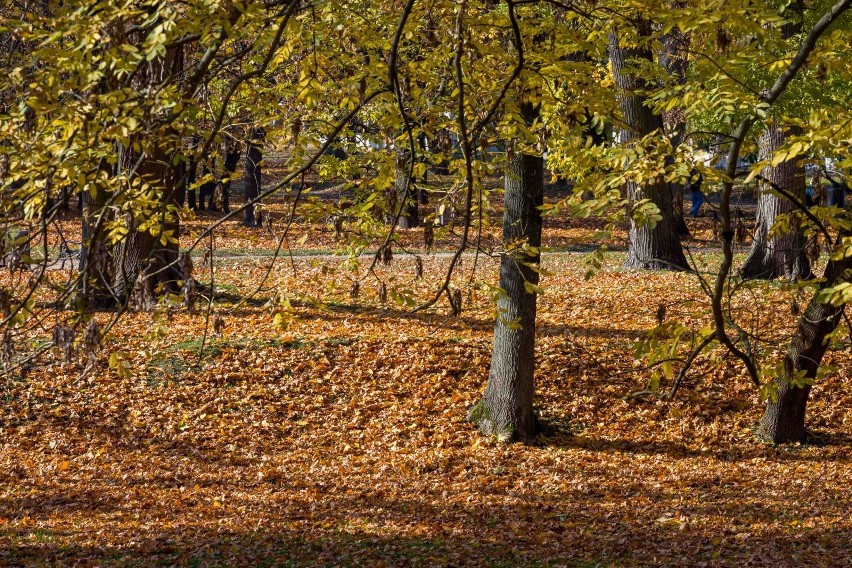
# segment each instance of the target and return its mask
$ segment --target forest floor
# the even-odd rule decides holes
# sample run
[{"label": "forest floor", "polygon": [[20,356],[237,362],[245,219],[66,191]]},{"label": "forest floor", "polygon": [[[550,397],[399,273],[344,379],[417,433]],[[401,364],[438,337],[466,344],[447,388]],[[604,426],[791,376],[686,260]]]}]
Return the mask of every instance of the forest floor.
[{"label": "forest floor", "polygon": [[[754,432],[763,404],[738,363],[700,359],[672,402],[664,399],[671,381],[645,396],[651,371],[635,354],[635,342],[655,327],[659,304],[667,305],[666,319],[696,329],[707,324],[707,301],[691,274],[622,271],[617,235],[599,273],[586,281],[586,253],[564,252],[544,256],[537,336],[537,408],[548,429],[534,443],[507,445],[475,432],[464,416],[482,393],[488,371],[494,315],[491,286],[496,285],[496,259],[467,255],[452,284],[463,289],[464,310],[452,318],[444,298],[434,308],[413,312],[408,304],[428,300],[445,274],[449,257],[424,253],[419,230],[401,232],[401,242],[423,258],[424,279],[414,280],[414,259],[399,252],[362,284],[355,300],[346,258],[326,256],[334,240],[327,226],[294,229],[301,253],[271,261],[276,235],[228,221],[216,235],[217,257],[213,265],[217,294],[192,316],[176,305],[124,316],[104,342],[98,361],[87,370],[80,360],[64,366],[55,352],[46,364],[5,377],[0,388],[0,565],[17,566],[770,566],[839,566],[852,564],[852,382],[852,354],[839,344],[826,357],[832,369],[814,388],[807,420],[815,435],[813,444],[775,447],[757,440]],[[758,285],[735,304],[744,326],[767,339],[767,357],[779,356],[792,329],[791,298],[802,293],[775,283]],[[588,244],[594,222],[546,222],[545,239],[554,248]],[[709,219],[691,220],[697,262],[715,263]],[[196,277],[209,286],[211,265],[197,258]],[[379,297],[379,278],[393,291],[385,303]],[[181,239],[185,248],[207,213]]]}]

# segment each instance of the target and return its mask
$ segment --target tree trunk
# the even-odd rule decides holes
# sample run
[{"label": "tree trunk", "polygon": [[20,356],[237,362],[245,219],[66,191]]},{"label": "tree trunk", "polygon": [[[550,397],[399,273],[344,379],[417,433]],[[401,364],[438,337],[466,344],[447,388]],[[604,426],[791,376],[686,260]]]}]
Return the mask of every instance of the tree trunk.
[{"label": "tree trunk", "polygon": [[[409,229],[419,226],[419,209],[414,180],[409,180],[410,152],[404,151],[398,153],[397,158],[394,188],[399,209],[398,227],[402,229]],[[396,214],[396,211],[391,211],[392,216]]]},{"label": "tree trunk", "polygon": [[807,441],[807,432],[805,426],[805,415],[807,402],[810,390],[809,386],[796,387],[791,381],[794,371],[803,371],[806,379],[815,379],[823,357],[828,347],[826,339],[837,327],[841,319],[844,307],[823,303],[819,299],[819,294],[823,290],[848,280],[848,271],[852,269],[852,256],[836,261],[830,259],[825,272],[825,279],[813,296],[807,308],[800,318],[797,329],[790,343],[784,363],[784,376],[772,381],[777,397],[769,400],[760,424],[759,435],[770,442],[779,443],[802,442]]},{"label": "tree trunk", "polygon": [[223,152],[224,156],[223,163],[223,175],[219,182],[221,186],[223,211],[227,213],[231,212],[230,203],[230,194],[231,178],[235,171],[239,161],[240,156],[239,147],[235,142],[226,142],[223,146]]},{"label": "tree trunk", "polygon": [[[104,231],[105,223],[98,224],[99,217],[105,213],[106,193],[96,182],[94,195],[87,190],[81,191],[81,219],[82,227],[79,269],[82,275],[80,282],[80,291],[88,307],[92,309],[102,309],[110,307],[115,304],[116,300],[111,288],[113,280],[112,259],[109,254]],[[98,170],[105,172],[111,170],[103,160]]]},{"label": "tree trunk", "polygon": [[119,300],[126,301],[137,279],[146,274],[153,275],[146,282],[148,295],[153,298],[157,289],[178,293],[180,289],[177,282],[183,278],[178,265],[179,243],[170,241],[162,245],[161,236],[168,235],[177,240],[180,233],[179,218],[169,206],[177,208],[183,200],[183,187],[179,182],[178,166],[172,166],[172,157],[158,147],[152,156],[144,160],[137,171],[138,175],[145,178],[152,186],[160,189],[161,209],[160,225],[153,235],[149,230],[139,231],[139,220],[129,217],[127,221],[129,232],[125,240],[121,243],[115,261],[115,280],[114,291]]},{"label": "tree trunk", "polygon": [[[803,166],[797,166],[798,160],[794,159],[766,169],[762,173],[766,181],[761,183],[754,236],[752,248],[740,271],[743,278],[762,279],[771,279],[782,277],[792,280],[799,279],[809,279],[813,277],[806,251],[807,242],[801,229],[794,226],[787,233],[770,237],[769,232],[780,214],[788,214],[796,210],[795,205],[788,199],[770,192],[769,188],[773,184],[795,196],[800,203],[805,203],[805,174]],[[787,140],[790,134],[795,134],[793,130],[782,131],[775,122],[767,125],[759,140],[760,159],[770,158]],[[797,20],[788,21],[781,29],[782,39],[790,39],[802,30],[803,24],[804,4],[802,0],[796,0],[787,8]]]},{"label": "tree trunk", "polygon": [[[663,179],[640,186],[631,182],[626,185],[629,221],[628,252],[624,267],[657,270],[664,269],[681,270],[689,268],[677,233],[673,208],[673,193],[671,185]],[[644,48],[625,48],[620,46],[617,35],[613,32],[610,36],[610,57],[617,86],[621,92],[620,105],[627,126],[622,128],[619,134],[619,143],[627,144],[663,128],[662,116],[654,114],[651,108],[646,105],[646,96],[636,93],[649,88],[644,80],[631,73],[626,73],[625,67],[635,61],[653,61],[651,52]],[[637,223],[632,216],[633,204],[646,198],[657,206],[662,217],[653,228]]]},{"label": "tree trunk", "polygon": [[[678,85],[685,84],[689,62],[687,54],[691,43],[691,35],[675,27],[662,37],[662,49],[659,54],[659,63],[667,70],[671,82]],[[663,113],[663,122],[673,148],[677,149],[683,141],[686,131],[686,115],[683,109],[678,106]],[[684,218],[683,184],[677,183],[672,183],[673,201],[672,205],[675,228],[680,237],[690,237],[690,232]],[[686,7],[686,2],[671,2],[671,9],[682,9]]]},{"label": "tree trunk", "polygon": [[[183,152],[180,135],[170,125],[153,123],[145,137],[139,140],[144,155],[128,149],[118,162],[125,170],[132,171],[129,166],[142,158],[135,175],[142,178],[157,191],[156,210],[149,213],[153,218],[141,219],[128,215],[126,219],[128,234],[119,247],[115,259],[114,291],[119,300],[127,302],[140,274],[152,275],[145,279],[152,297],[155,290],[179,291],[178,281],[183,279],[177,264],[179,249],[178,239],[180,234],[179,218],[176,211],[184,202],[187,186],[181,183],[181,169],[176,158]],[[184,67],[182,46],[168,48],[164,57],[155,59],[138,74],[131,85],[137,89],[165,82],[168,77],[180,77]],[[139,230],[143,222],[154,220],[157,225]]]},{"label": "tree trunk", "polygon": [[259,196],[261,185],[261,179],[262,145],[263,134],[262,130],[253,130],[250,135],[248,140],[245,163],[243,178],[245,191],[245,196],[248,203],[244,210],[243,223],[245,226],[252,227],[258,226],[255,214],[255,205],[253,202]]},{"label": "tree trunk", "polygon": [[195,143],[187,165],[185,184],[185,197],[184,201],[188,201],[188,207],[193,210],[197,210],[196,189],[191,187],[195,184],[197,175],[197,160],[195,154],[197,147],[197,143]]},{"label": "tree trunk", "polygon": [[189,198],[189,207],[194,210],[196,206],[195,195],[195,190],[188,189],[196,182],[197,167],[197,163],[194,156],[194,150],[189,150],[193,152],[189,157],[187,161],[184,156],[177,167],[177,171],[180,182],[180,191],[181,199],[179,204],[182,208]]},{"label": "tree trunk", "polygon": [[[538,285],[539,273],[525,264],[538,265],[542,223],[539,207],[543,204],[543,157],[521,153],[510,160],[506,169],[504,202],[503,235],[504,247],[510,251],[501,256],[499,285],[503,292],[498,301],[498,318],[495,324],[492,358],[487,385],[481,401],[467,415],[484,433],[497,435],[502,438],[522,440],[532,438],[538,430],[538,422],[533,409],[535,356],[536,292],[528,289],[526,284]],[[520,243],[534,247],[529,251],[517,248]]]},{"label": "tree trunk", "polygon": [[[782,277],[792,280],[799,279],[808,279],[813,276],[806,252],[807,241],[800,227],[792,226],[786,233],[769,236],[770,230],[779,216],[792,213],[797,209],[792,201],[771,191],[772,184],[795,196],[801,203],[805,203],[805,175],[803,167],[797,165],[798,160],[794,159],[772,167],[765,168],[761,175],[769,181],[761,181],[761,191],[759,195],[754,238],[751,250],[740,270],[741,275],[745,278],[756,279],[771,279]],[[769,159],[786,141],[790,133],[783,131],[774,124],[768,126],[760,138],[760,160]]]}]

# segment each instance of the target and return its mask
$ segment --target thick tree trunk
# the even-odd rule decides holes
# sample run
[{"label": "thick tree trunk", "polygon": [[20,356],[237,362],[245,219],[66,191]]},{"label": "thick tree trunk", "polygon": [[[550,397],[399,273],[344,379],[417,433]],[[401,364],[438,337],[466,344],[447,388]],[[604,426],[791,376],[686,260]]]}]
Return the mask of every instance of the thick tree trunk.
[{"label": "thick tree trunk", "polygon": [[[756,279],[772,279],[780,277],[791,279],[808,279],[812,277],[811,267],[806,253],[807,241],[802,230],[794,224],[787,232],[770,236],[770,231],[779,216],[792,213],[797,209],[792,201],[771,191],[772,184],[797,197],[800,203],[805,203],[805,174],[802,166],[797,165],[798,160],[794,159],[772,167],[765,168],[761,175],[768,181],[761,182],[761,191],[759,195],[754,238],[751,250],[740,270],[741,275],[745,278]],[[767,127],[760,137],[760,159],[769,159],[786,141],[789,134],[773,124]]]},{"label": "thick tree trunk", "polygon": [[[770,279],[781,277],[789,279],[809,279],[813,277],[806,251],[807,242],[801,229],[795,225],[787,233],[770,237],[769,232],[779,215],[792,213],[797,207],[788,199],[770,192],[769,188],[773,184],[795,196],[800,203],[805,203],[805,174],[803,166],[797,166],[798,160],[794,159],[766,169],[761,173],[767,181],[761,183],[755,230],[752,248],[740,271],[743,278]],[[790,130],[783,131],[774,123],[767,125],[759,140],[760,159],[768,159],[786,142],[789,135],[796,133]],[[782,39],[789,39],[802,30],[804,7],[803,0],[795,0],[788,8],[794,19],[787,22],[781,29]]]},{"label": "thick tree trunk", "polygon": [[[685,84],[689,61],[687,56],[691,41],[691,35],[682,31],[678,28],[674,28],[662,37],[662,49],[659,55],[659,62],[667,71],[672,83],[680,85]],[[663,113],[663,120],[664,126],[674,149],[678,148],[683,141],[686,130],[686,115],[683,109],[678,106]],[[689,237],[690,232],[685,221],[684,213],[683,184],[677,183],[672,183],[673,201],[672,205],[675,228],[680,237]],[[682,9],[686,6],[686,2],[672,2],[670,6],[674,9]]]},{"label": "thick tree trunk", "polygon": [[[536,292],[527,289],[527,285],[538,285],[539,274],[526,264],[538,265],[542,222],[539,208],[543,202],[543,157],[520,153],[508,162],[506,171],[503,226],[503,243],[510,252],[502,254],[499,284],[503,292],[498,301],[498,318],[495,324],[492,358],[487,385],[482,399],[469,413],[469,419],[477,424],[481,431],[508,439],[529,439],[536,434],[539,425],[533,408],[535,356]],[[529,251],[516,248],[522,242],[534,248]]]},{"label": "thick tree trunk", "polygon": [[180,233],[179,219],[169,206],[178,207],[183,200],[184,187],[179,183],[178,166],[172,166],[172,157],[159,148],[151,157],[144,160],[138,170],[138,174],[146,179],[151,185],[160,189],[162,198],[160,225],[153,235],[150,230],[139,231],[139,221],[129,217],[127,221],[129,232],[127,238],[121,243],[115,261],[115,280],[114,291],[119,300],[126,302],[138,278],[150,275],[146,280],[149,297],[154,297],[157,289],[176,293],[181,290],[177,282],[183,278],[178,266],[179,246],[177,242],[162,243],[161,239],[162,235],[169,235],[176,240]]},{"label": "thick tree trunk", "polygon": [[[673,210],[673,192],[670,184],[661,179],[641,186],[629,182],[625,188],[628,200],[629,218],[628,252],[624,267],[656,270],[665,269],[680,270],[687,269],[688,265],[676,228],[675,216]],[[633,74],[627,74],[625,68],[637,61],[653,61],[651,52],[646,49],[620,47],[617,35],[613,32],[610,36],[610,57],[616,82],[621,93],[620,106],[626,125],[619,134],[619,142],[626,144],[663,128],[662,117],[653,113],[652,109],[646,105],[646,97],[636,92],[649,88],[645,81]],[[657,206],[662,217],[653,228],[636,222],[632,215],[633,204],[646,198]]]},{"label": "thick tree trunk", "polygon": [[[155,290],[179,291],[178,281],[183,279],[177,264],[179,247],[177,240],[180,233],[179,218],[176,211],[183,204],[186,194],[186,186],[181,183],[181,173],[177,158],[182,151],[180,136],[172,127],[154,123],[146,138],[139,141],[143,147],[144,154],[135,175],[144,179],[158,191],[158,203],[154,219],[138,219],[129,214],[126,219],[128,235],[118,248],[115,259],[114,290],[119,300],[127,302],[138,278],[143,274],[152,275],[146,281],[152,296]],[[165,82],[167,78],[180,76],[184,67],[182,47],[178,46],[167,50],[165,56],[154,60],[136,76],[133,86],[139,88]],[[134,151],[127,151],[118,163],[127,171],[141,156]],[[156,228],[147,227],[140,230],[144,221],[157,221]]]},{"label": "thick tree trunk", "polygon": [[244,210],[243,222],[244,226],[253,227],[257,226],[257,222],[255,214],[255,205],[253,202],[259,196],[262,178],[261,173],[262,151],[262,146],[263,132],[259,130],[255,130],[251,132],[247,146],[245,164],[243,177],[245,192],[245,196],[248,204]]},{"label": "thick tree trunk", "polygon": [[[404,229],[414,228],[419,226],[419,209],[414,180],[409,180],[410,152],[399,152],[397,156],[396,173],[394,185],[394,189],[399,209],[398,227]],[[392,216],[397,211],[391,211]]]},{"label": "thick tree trunk", "polygon": [[795,371],[804,371],[804,378],[815,379],[823,357],[828,347],[826,339],[837,327],[841,319],[844,307],[823,303],[819,299],[819,292],[849,279],[848,271],[852,270],[852,256],[837,261],[831,260],[826,268],[825,279],[813,296],[807,308],[801,316],[796,332],[791,341],[784,363],[784,376],[776,379],[773,384],[777,397],[769,400],[760,424],[759,433],[766,440],[777,443],[803,442],[807,440],[807,432],[805,426],[805,415],[807,402],[810,390],[809,386],[796,387],[790,380]]}]

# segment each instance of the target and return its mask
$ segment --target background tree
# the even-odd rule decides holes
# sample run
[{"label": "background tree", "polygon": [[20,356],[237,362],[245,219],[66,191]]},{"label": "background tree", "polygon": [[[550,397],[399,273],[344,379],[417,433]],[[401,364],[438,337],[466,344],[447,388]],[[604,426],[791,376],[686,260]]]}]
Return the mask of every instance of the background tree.
[{"label": "background tree", "polygon": [[[631,268],[683,270],[689,268],[675,224],[672,186],[662,177],[642,183],[628,181],[625,186],[628,202],[629,229],[628,244],[628,255],[624,266]],[[649,91],[652,86],[641,77],[654,62],[652,53],[648,47],[637,42],[651,35],[651,22],[643,19],[639,21],[634,45],[629,45],[624,30],[610,32],[609,38],[610,44],[609,54],[616,84],[620,92],[620,105],[623,123],[618,130],[617,140],[623,144],[634,143],[648,136],[659,135],[663,132],[663,117],[655,113],[643,91]],[[643,222],[635,218],[634,206],[645,200],[655,206],[659,218],[654,222]]]},{"label": "background tree", "polygon": [[[796,207],[789,197],[779,194],[779,189],[801,203],[805,202],[805,171],[799,159],[790,159],[776,164],[775,157],[779,149],[783,147],[791,135],[796,133],[796,127],[791,125],[784,126],[773,121],[768,123],[759,138],[759,160],[772,162],[764,169],[761,179],[754,236],[751,251],[739,270],[745,278],[773,279],[779,277],[790,279],[807,279],[812,277],[810,262],[806,252],[807,240],[796,222],[781,228],[776,227],[776,221],[794,212]],[[802,31],[804,16],[804,4],[802,0],[796,0],[785,12],[785,17],[791,19],[780,30],[782,45]]]}]

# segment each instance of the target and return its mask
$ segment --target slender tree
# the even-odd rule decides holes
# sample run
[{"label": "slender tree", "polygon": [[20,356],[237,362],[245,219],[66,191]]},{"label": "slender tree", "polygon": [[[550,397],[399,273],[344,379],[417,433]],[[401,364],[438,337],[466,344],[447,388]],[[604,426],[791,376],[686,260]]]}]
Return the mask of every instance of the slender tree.
[{"label": "slender tree", "polygon": [[[409,175],[411,158],[409,151],[402,151],[397,153],[396,174],[394,184],[395,198],[399,212],[398,226],[403,229],[416,228],[419,224],[419,202],[414,181]],[[392,214],[397,212],[393,210]]]},{"label": "slender tree", "polygon": [[247,144],[243,177],[245,197],[248,202],[244,210],[243,220],[243,224],[249,227],[253,227],[257,225],[257,221],[255,213],[256,209],[254,201],[258,196],[260,191],[262,180],[261,170],[262,154],[262,142],[264,135],[263,129],[255,129],[251,131]]},{"label": "slender tree", "polygon": [[223,155],[223,164],[222,175],[218,181],[219,190],[221,191],[223,211],[227,213],[231,212],[230,203],[230,195],[231,179],[239,162],[240,155],[239,146],[233,139],[229,138],[222,144],[221,150]]},{"label": "slender tree", "polygon": [[[501,255],[499,285],[501,292],[497,303],[498,317],[495,324],[491,366],[485,391],[481,400],[469,413],[469,419],[476,423],[481,431],[510,439],[529,439],[535,435],[539,427],[534,410],[534,360],[539,253],[541,242],[542,221],[540,208],[543,204],[544,162],[542,155],[520,152],[508,159],[505,174],[503,228],[503,244],[506,251]],[[525,102],[521,107],[523,117],[530,124],[538,117],[538,107]]]}]

